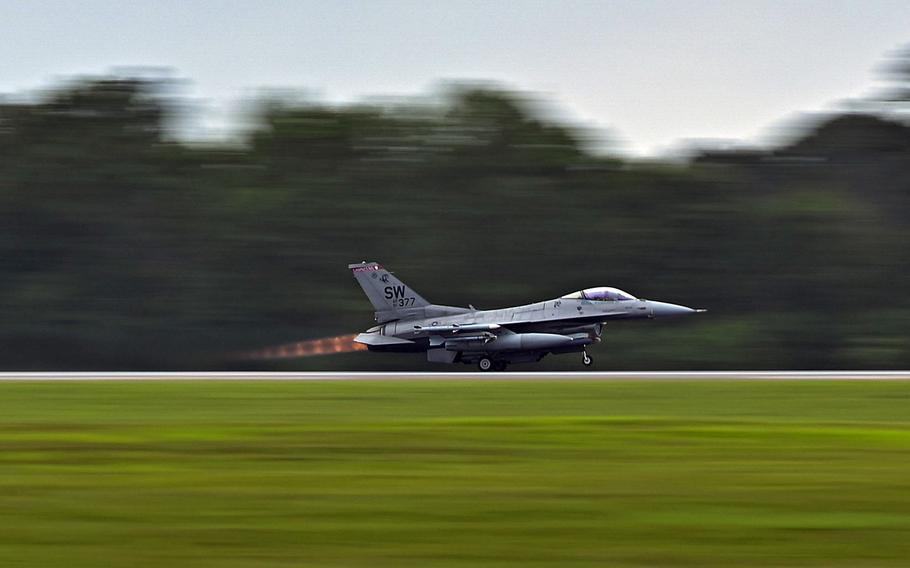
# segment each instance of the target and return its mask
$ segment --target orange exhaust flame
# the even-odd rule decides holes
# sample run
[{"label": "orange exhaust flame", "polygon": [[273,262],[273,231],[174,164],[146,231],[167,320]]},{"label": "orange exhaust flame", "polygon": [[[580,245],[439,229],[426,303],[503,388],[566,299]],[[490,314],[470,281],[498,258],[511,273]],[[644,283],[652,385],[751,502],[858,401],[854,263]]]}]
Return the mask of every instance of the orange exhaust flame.
[{"label": "orange exhaust flame", "polygon": [[304,341],[276,346],[242,354],[241,357],[245,359],[275,359],[298,358],[313,356],[361,351],[367,350],[367,346],[353,341],[356,334],[350,334],[341,336],[330,337]]}]

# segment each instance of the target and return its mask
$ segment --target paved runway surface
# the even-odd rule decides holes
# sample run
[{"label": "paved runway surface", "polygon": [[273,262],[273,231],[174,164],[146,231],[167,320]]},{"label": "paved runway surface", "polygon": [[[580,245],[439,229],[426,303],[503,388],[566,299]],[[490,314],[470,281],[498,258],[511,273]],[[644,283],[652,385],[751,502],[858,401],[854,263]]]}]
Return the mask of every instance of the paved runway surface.
[{"label": "paved runway surface", "polygon": [[0,373],[0,381],[130,381],[163,380],[274,380],[300,381],[314,380],[325,381],[404,380],[547,380],[551,379],[570,380],[835,380],[910,380],[910,371],[735,371],[633,372],[504,372],[500,373],[464,372],[225,372],[10,372]]}]

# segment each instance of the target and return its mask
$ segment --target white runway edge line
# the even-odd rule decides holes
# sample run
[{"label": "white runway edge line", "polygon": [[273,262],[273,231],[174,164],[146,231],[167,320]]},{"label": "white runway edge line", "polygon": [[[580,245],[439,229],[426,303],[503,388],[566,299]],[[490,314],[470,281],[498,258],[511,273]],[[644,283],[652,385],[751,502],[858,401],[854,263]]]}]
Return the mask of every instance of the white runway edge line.
[{"label": "white runway edge line", "polygon": [[564,380],[910,380],[910,371],[692,371],[658,372],[506,372],[492,373],[470,372],[233,372],[0,372],[0,381],[202,381],[356,381],[413,380],[520,380],[524,381],[557,379]]}]

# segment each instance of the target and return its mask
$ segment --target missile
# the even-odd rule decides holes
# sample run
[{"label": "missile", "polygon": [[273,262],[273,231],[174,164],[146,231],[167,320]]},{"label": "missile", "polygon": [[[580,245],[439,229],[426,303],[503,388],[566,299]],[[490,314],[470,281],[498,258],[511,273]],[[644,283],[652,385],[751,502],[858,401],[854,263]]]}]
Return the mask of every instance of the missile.
[{"label": "missile", "polygon": [[488,332],[500,329],[502,327],[498,324],[466,324],[436,325],[424,326],[414,325],[414,334],[455,334],[469,332]]}]

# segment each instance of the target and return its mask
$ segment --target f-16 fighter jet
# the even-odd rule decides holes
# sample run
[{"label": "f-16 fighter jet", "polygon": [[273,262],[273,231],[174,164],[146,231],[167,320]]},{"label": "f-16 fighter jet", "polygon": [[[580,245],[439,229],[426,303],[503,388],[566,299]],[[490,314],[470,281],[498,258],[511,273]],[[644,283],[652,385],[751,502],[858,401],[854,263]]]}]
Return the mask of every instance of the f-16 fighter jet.
[{"label": "f-16 fighter jet", "polygon": [[481,310],[432,304],[375,261],[348,265],[374,307],[377,325],[356,336],[354,341],[366,345],[370,351],[401,352],[425,352],[429,362],[476,364],[481,371],[503,371],[509,363],[537,362],[549,354],[582,353],[584,366],[590,366],[594,361],[586,352],[586,346],[600,341],[605,322],[614,320],[648,318],[692,314],[705,311],[669,303],[639,299],[619,289],[608,287],[596,287],[570,293],[558,298],[521,306],[490,310]]}]

